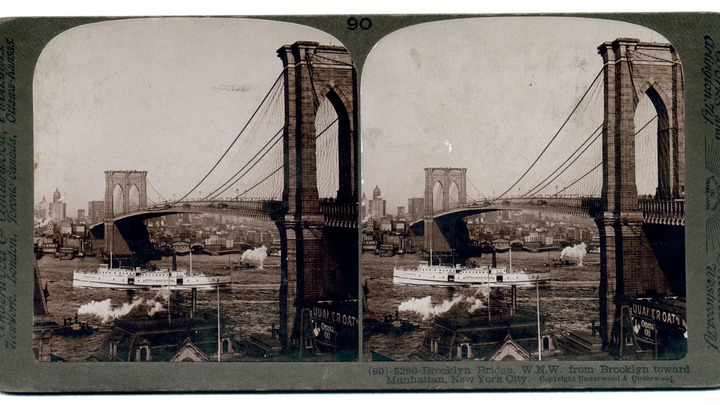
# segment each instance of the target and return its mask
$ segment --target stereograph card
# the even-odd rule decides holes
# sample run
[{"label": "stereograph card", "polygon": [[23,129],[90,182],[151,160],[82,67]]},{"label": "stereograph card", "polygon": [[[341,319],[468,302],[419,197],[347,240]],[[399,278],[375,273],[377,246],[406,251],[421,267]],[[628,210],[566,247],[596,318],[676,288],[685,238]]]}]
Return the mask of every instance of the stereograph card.
[{"label": "stereograph card", "polygon": [[[17,18],[0,21],[0,386],[6,392],[407,391],[499,391],[717,388],[720,369],[720,21],[716,14],[488,15]],[[172,383],[159,381],[158,375],[173,375]]]}]

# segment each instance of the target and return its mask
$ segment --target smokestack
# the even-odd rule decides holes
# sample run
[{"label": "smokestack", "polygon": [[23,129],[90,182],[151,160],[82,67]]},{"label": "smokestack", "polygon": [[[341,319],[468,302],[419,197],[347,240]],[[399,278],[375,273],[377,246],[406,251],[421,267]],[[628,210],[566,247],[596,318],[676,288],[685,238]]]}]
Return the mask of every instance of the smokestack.
[{"label": "smokestack", "polygon": [[496,251],[495,248],[493,248],[492,253],[492,267],[495,268],[497,267]]},{"label": "smokestack", "polygon": [[516,314],[517,302],[517,285],[513,284],[511,286],[511,316],[513,316]]},{"label": "smokestack", "polygon": [[192,300],[191,307],[191,318],[194,318],[197,311],[197,289],[192,287],[191,292],[191,302]]},{"label": "smokestack", "polygon": [[175,271],[177,270],[177,265],[176,254],[177,253],[173,252],[172,261],[172,270]]}]

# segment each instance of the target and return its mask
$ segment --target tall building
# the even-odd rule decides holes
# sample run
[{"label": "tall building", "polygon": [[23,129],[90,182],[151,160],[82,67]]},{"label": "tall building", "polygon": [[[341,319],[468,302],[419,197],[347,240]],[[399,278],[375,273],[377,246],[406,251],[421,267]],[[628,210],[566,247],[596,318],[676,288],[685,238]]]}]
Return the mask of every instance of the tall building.
[{"label": "tall building", "polygon": [[57,188],[53,194],[53,201],[50,205],[50,218],[53,222],[57,224],[66,218],[66,204],[62,200],[61,194]]},{"label": "tall building", "polygon": [[408,201],[408,215],[410,215],[411,221],[414,221],[423,218],[424,214],[424,198],[409,198]]},{"label": "tall building", "polygon": [[47,221],[49,212],[49,208],[50,204],[49,204],[46,199],[44,195],[41,202],[35,206],[34,213],[35,220],[42,223]]},{"label": "tall building", "polygon": [[104,201],[89,201],[88,204],[88,209],[87,213],[89,220],[89,224],[96,224],[102,222],[104,218]]},{"label": "tall building", "polygon": [[381,192],[379,188],[380,187],[376,185],[375,189],[373,191],[373,200],[380,199],[381,199]]},{"label": "tall building", "polygon": [[386,212],[386,202],[381,196],[381,192],[378,186],[376,186],[373,192],[373,200],[369,201],[370,207],[370,214],[373,220],[379,220],[385,216]]},{"label": "tall building", "polygon": [[403,206],[398,206],[397,209],[397,217],[400,218],[404,218],[405,216],[405,207]]},{"label": "tall building", "polygon": [[364,223],[367,219],[369,212],[369,201],[366,196],[364,192],[363,191],[361,202],[361,218]]},{"label": "tall building", "polygon": [[82,222],[85,221],[86,213],[85,209],[78,209],[77,214],[77,220],[78,222]]}]

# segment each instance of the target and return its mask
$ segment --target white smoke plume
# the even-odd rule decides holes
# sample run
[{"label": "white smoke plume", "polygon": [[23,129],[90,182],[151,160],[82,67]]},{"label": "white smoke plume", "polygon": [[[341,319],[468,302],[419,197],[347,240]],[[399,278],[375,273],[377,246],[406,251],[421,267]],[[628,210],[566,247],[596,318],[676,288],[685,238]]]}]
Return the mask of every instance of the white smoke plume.
[{"label": "white smoke plume", "polygon": [[263,263],[267,256],[267,247],[263,245],[261,247],[254,249],[247,250],[242,254],[241,261],[243,263],[252,264],[256,266],[261,269],[263,268]]},{"label": "white smoke plume", "polygon": [[148,303],[149,306],[152,301],[152,305],[150,308],[148,312],[148,316],[152,316],[159,312],[164,311],[165,309],[162,303],[155,301],[150,300]]},{"label": "white smoke plume", "polygon": [[562,250],[560,257],[562,259],[568,258],[572,258],[577,259],[576,262],[578,267],[583,267],[583,259],[587,252],[586,245],[583,241],[581,243],[572,247],[567,247]]},{"label": "white smoke plume", "polygon": [[148,316],[152,316],[159,312],[164,311],[165,309],[162,302],[158,301],[158,299],[162,299],[167,303],[170,298],[170,290],[168,289],[160,290],[156,293],[155,299],[147,300],[145,303],[145,305],[150,307],[148,311]]},{"label": "white smoke plume", "polygon": [[136,298],[130,303],[125,303],[121,306],[116,308],[112,307],[111,299],[97,302],[95,301],[82,305],[78,310],[78,315],[92,315],[100,318],[103,323],[125,316],[135,309],[141,306],[148,307],[147,315],[152,316],[157,313],[165,310],[163,303],[157,299],[161,299],[167,302],[169,298],[169,290],[160,290],[156,295],[155,299],[144,300],[141,298]]},{"label": "white smoke plume", "polygon": [[78,315],[93,315],[101,319],[102,323],[104,323],[112,319],[116,319],[126,315],[135,308],[142,303],[142,299],[138,298],[131,303],[125,303],[120,307],[114,309],[112,308],[111,299],[98,302],[94,301],[83,305],[78,309]]},{"label": "white smoke plume", "polygon": [[157,291],[155,298],[157,300],[158,298],[162,298],[163,300],[167,302],[169,300],[170,296],[170,290],[168,289],[161,289]]},{"label": "white smoke plume", "polygon": [[468,313],[473,313],[480,309],[484,306],[483,301],[479,299],[474,299],[468,298],[467,301],[471,303],[470,299],[474,301],[470,307],[468,309]]},{"label": "white smoke plume", "polygon": [[464,302],[465,303],[469,304],[468,313],[472,313],[484,306],[482,300],[478,298],[461,295],[457,294],[450,300],[446,300],[436,305],[432,305],[431,296],[428,296],[420,299],[412,298],[409,300],[401,303],[398,308],[398,311],[407,312],[414,312],[422,316],[422,320],[427,320],[432,317],[446,313],[456,305]]},{"label": "white smoke plume", "polygon": [[467,297],[466,301],[472,305],[468,309],[468,313],[473,313],[478,310],[484,307],[484,304],[488,299],[490,292],[490,288],[488,284],[487,286],[483,287],[479,287],[475,294],[475,296],[480,298],[471,297]]}]

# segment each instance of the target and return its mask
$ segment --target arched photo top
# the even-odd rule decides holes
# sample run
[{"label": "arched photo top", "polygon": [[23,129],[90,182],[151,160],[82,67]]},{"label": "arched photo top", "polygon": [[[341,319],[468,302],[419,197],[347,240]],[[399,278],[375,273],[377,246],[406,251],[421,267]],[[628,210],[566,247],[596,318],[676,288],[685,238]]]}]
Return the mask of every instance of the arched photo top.
[{"label": "arched photo top", "polygon": [[[399,218],[405,205],[422,206],[420,215],[402,215],[413,231],[413,248],[422,249],[425,266],[393,270],[393,284],[451,286],[464,282],[455,258],[483,269],[498,268],[494,253],[503,248],[508,254],[507,268],[561,267],[566,248],[596,255],[598,260],[574,263],[575,271],[544,271],[553,278],[552,295],[564,299],[543,301],[537,286],[537,360],[546,359],[541,346],[552,347],[551,339],[541,345],[541,312],[559,315],[544,326],[567,337],[584,335],[598,345],[606,359],[637,359],[644,350],[648,359],[679,359],[687,352],[684,181],[684,86],[682,64],[674,46],[658,33],[636,25],[603,20],[561,17],[490,17],[451,20],[411,26],[384,37],[369,54],[362,73],[362,174],[366,193],[373,185],[387,191],[383,198],[374,198],[367,211],[369,219],[397,209]],[[475,321],[462,306],[443,306],[448,314],[416,353],[400,353],[395,347],[412,346],[395,343],[392,349],[368,343],[383,355],[449,360],[487,355],[470,349],[489,343],[487,339],[460,330],[490,324],[490,292],[486,309]],[[667,307],[666,316],[679,320],[668,329],[647,321],[648,310],[637,302],[646,303],[654,312]],[[597,306],[575,307],[571,316],[560,315],[571,300],[597,301]],[[364,271],[379,278],[380,263],[365,255]],[[586,352],[580,357],[564,357],[573,351],[555,353],[562,359],[599,360]],[[367,221],[367,240],[379,233],[375,222]],[[462,172],[455,194],[451,182],[453,170]],[[596,288],[591,291],[569,287],[578,281]],[[444,324],[458,325],[442,338]],[[415,298],[403,295],[400,310]],[[420,309],[440,310],[429,300]],[[504,305],[516,306],[513,292]],[[448,270],[439,280],[433,277],[443,268]],[[522,251],[523,256],[512,259],[511,251]],[[550,251],[558,251],[560,258],[550,259]],[[593,268],[581,281],[581,271]],[[491,261],[480,257],[493,252]]]},{"label": "arched photo top", "polygon": [[[506,191],[533,162],[561,127],[586,92],[585,99],[561,132],[566,132],[566,138],[560,136],[546,152],[547,156],[567,155],[603,123],[601,78],[596,80],[603,66],[603,59],[598,53],[598,45],[620,38],[638,38],[641,42],[668,43],[667,39],[658,33],[640,26],[616,21],[570,17],[482,17],[431,22],[403,28],[381,39],[369,54],[364,65],[361,80],[362,107],[363,181],[366,185],[384,184],[386,190],[398,190],[397,197],[388,196],[388,206],[403,205],[408,197],[423,195],[422,174],[425,167],[468,167],[468,177],[481,191],[468,190],[468,197],[497,196]],[[532,173],[508,192],[513,195],[528,192],[555,168],[541,158]],[[638,121],[648,120],[656,113],[652,108],[644,112],[638,111]],[[589,179],[597,189],[601,185],[598,180]],[[384,173],[399,174],[389,178]]]},{"label": "arched photo top", "polygon": [[[258,111],[247,132],[269,133],[253,138],[243,134],[228,152],[225,159],[236,163],[221,163],[190,196],[200,199],[219,187],[243,164],[238,162],[255,152],[282,126],[283,113],[281,83],[283,64],[277,52],[281,47],[300,41],[310,41],[325,45],[342,46],[339,40],[317,29],[291,23],[239,18],[141,18],[106,21],[79,26],[68,30],[52,39],[43,50],[36,64],[33,84],[35,177],[36,203],[57,187],[62,191],[70,212],[87,207],[88,201],[103,199],[104,170],[136,169],[148,171],[148,180],[156,190],[150,189],[148,197],[156,201],[177,199],[193,187],[214,165],[263,102],[274,105]],[[222,187],[236,194],[250,188],[252,183]]]}]

